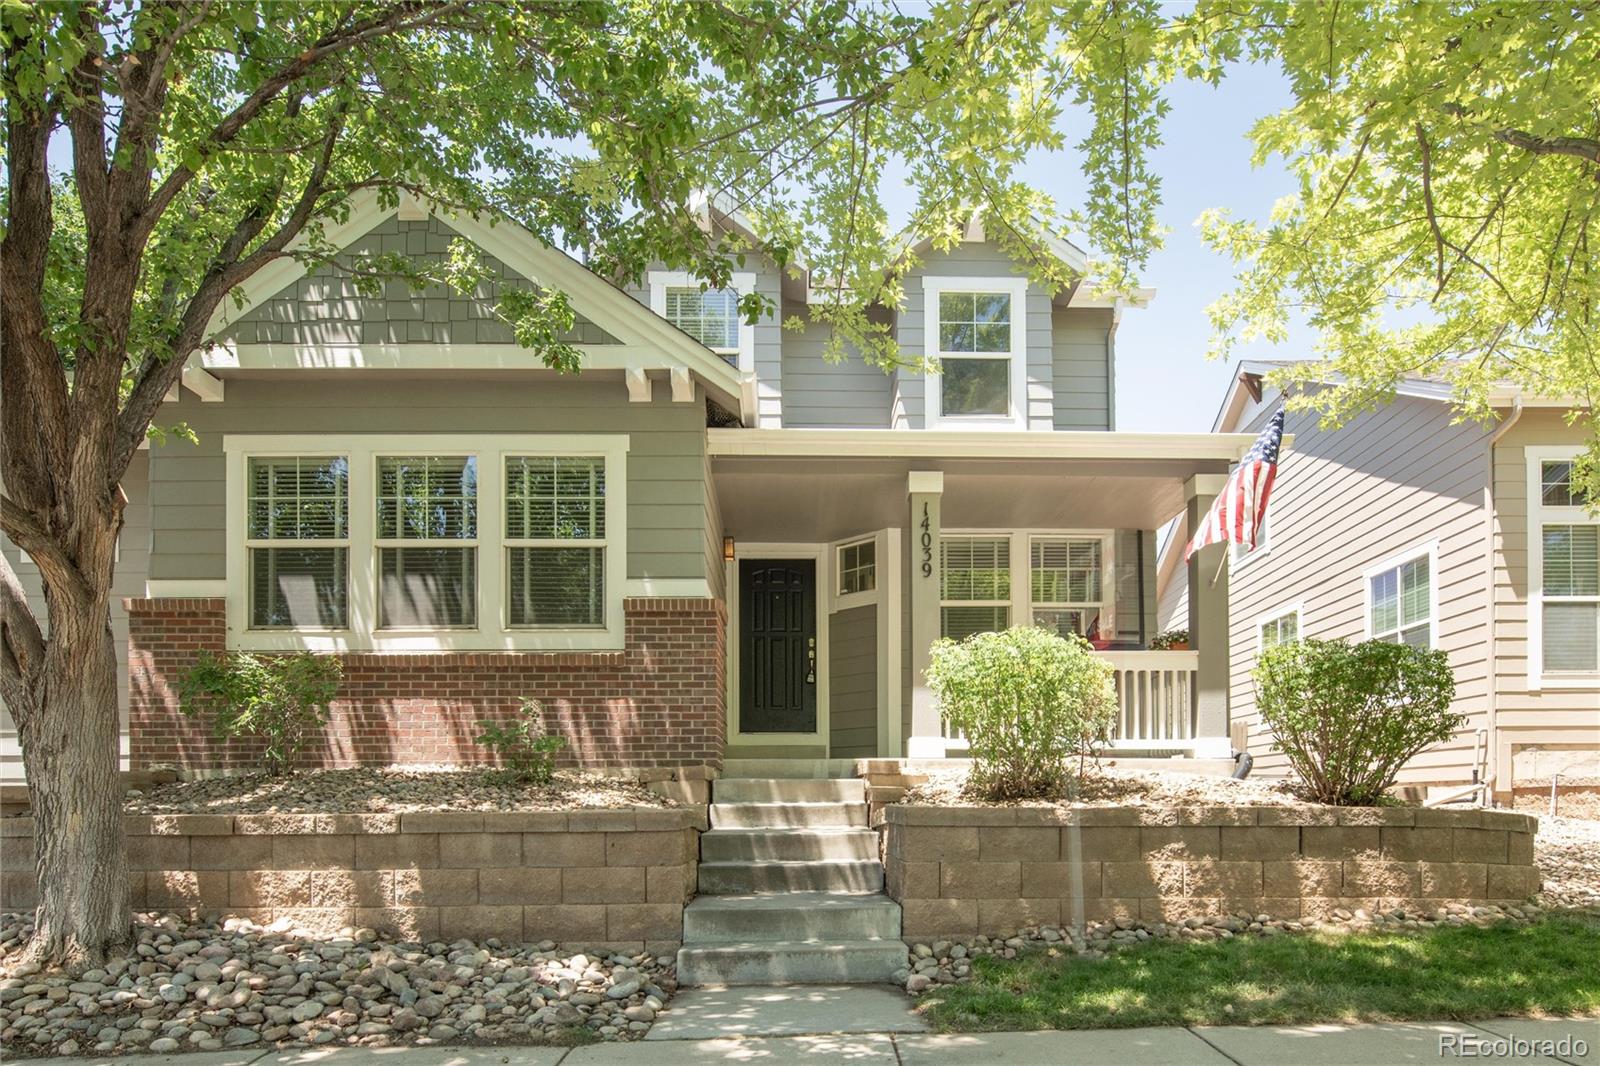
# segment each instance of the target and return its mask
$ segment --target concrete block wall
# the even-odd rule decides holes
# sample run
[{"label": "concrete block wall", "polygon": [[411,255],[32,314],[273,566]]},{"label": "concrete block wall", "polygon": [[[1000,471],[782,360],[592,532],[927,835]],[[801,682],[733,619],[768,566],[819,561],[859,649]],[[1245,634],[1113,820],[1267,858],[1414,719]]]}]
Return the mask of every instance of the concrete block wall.
[{"label": "concrete block wall", "polygon": [[[264,923],[283,918],[319,931],[365,926],[408,940],[500,939],[618,950],[665,950],[682,941],[682,910],[696,886],[699,831],[705,828],[705,808],[548,811],[544,812],[430,812],[395,814],[126,816],[131,900],[135,909],[235,915]],[[0,910],[33,908],[37,902],[31,817],[0,819]]]},{"label": "concrete block wall", "polygon": [[1196,807],[1186,808],[942,808],[892,805],[873,816],[883,836],[888,894],[902,904],[906,938],[1010,934],[1025,926],[1129,918],[1149,922],[1247,912],[1291,919],[1326,918],[1336,909],[1433,909],[1450,902],[1519,903],[1538,891],[1539,877],[1534,862],[1535,818],[1510,812],[1375,808]]}]

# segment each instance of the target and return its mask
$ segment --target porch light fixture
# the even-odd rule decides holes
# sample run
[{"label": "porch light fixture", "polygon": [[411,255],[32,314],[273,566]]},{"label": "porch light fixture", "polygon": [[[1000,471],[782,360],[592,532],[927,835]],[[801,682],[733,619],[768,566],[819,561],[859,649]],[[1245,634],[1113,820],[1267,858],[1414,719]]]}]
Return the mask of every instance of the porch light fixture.
[{"label": "porch light fixture", "polygon": [[735,557],[735,539],[731,536],[724,536],[723,541],[723,557],[725,561],[733,561]]}]

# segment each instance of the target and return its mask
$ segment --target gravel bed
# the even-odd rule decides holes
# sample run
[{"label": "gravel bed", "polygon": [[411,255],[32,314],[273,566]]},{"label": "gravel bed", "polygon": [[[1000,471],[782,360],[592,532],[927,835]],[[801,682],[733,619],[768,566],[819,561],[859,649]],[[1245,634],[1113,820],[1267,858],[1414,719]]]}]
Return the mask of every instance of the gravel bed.
[{"label": "gravel bed", "polygon": [[1233,804],[1273,806],[1318,806],[1295,795],[1287,781],[1272,779],[1236,780],[1232,778],[1161,770],[1131,770],[1101,763],[1087,774],[1081,791],[1074,797],[996,801],[966,794],[968,771],[966,767],[932,771],[925,782],[910,789],[900,803],[928,806],[976,806],[1043,807],[1101,805],[1111,803],[1121,806],[1183,806]]},{"label": "gravel bed", "polygon": [[919,996],[945,985],[963,983],[971,978],[971,959],[982,955],[1013,959],[1025,951],[1043,951],[1052,957],[1074,956],[1096,959],[1155,940],[1224,940],[1239,936],[1269,937],[1318,931],[1333,932],[1406,929],[1417,930],[1446,926],[1487,925],[1505,921],[1532,921],[1545,911],[1539,904],[1510,907],[1453,904],[1428,912],[1412,912],[1399,909],[1383,912],[1337,908],[1329,920],[1284,920],[1245,912],[1223,917],[1194,917],[1170,923],[1146,923],[1131,919],[1087,923],[1081,931],[1069,926],[1049,925],[1030,927],[1008,937],[985,937],[912,944],[908,952],[907,966],[895,975],[910,995]]},{"label": "gravel bed", "polygon": [[522,784],[493,769],[355,769],[303,771],[278,778],[260,773],[157,784],[146,791],[130,790],[124,808],[131,814],[230,813],[381,813],[440,810],[483,811],[565,810],[586,808],[673,807],[675,802],[651,792],[637,780],[562,771],[547,785]]},{"label": "gravel bed", "polygon": [[565,954],[552,943],[513,946],[496,940],[422,944],[384,941],[368,928],[335,938],[316,937],[279,922],[265,927],[237,918],[193,924],[171,915],[139,915],[133,954],[77,976],[43,975],[35,964],[14,960],[32,929],[32,915],[0,914],[0,1045],[7,1057],[315,1046],[550,1042],[568,1044],[594,1037],[623,1040],[641,1037],[676,988],[671,957]]},{"label": "gravel bed", "polygon": [[1600,819],[1539,816],[1539,827],[1535,842],[1535,861],[1544,880],[1540,898],[1547,906],[1600,912]]}]

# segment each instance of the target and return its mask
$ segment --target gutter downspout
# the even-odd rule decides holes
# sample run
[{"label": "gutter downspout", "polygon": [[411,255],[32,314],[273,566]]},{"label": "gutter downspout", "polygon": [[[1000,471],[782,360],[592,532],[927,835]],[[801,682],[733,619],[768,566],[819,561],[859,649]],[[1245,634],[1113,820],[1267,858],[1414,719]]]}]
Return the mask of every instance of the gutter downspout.
[{"label": "gutter downspout", "polygon": [[1487,713],[1488,749],[1485,754],[1487,769],[1485,785],[1488,793],[1486,806],[1492,805],[1494,792],[1502,769],[1498,764],[1499,743],[1498,726],[1498,675],[1494,537],[1495,529],[1495,449],[1498,442],[1519,420],[1523,412],[1523,402],[1520,394],[1513,398],[1510,414],[1488,437],[1486,449],[1486,477],[1484,491],[1485,525],[1485,577],[1487,629],[1485,641],[1488,671],[1487,682]]}]

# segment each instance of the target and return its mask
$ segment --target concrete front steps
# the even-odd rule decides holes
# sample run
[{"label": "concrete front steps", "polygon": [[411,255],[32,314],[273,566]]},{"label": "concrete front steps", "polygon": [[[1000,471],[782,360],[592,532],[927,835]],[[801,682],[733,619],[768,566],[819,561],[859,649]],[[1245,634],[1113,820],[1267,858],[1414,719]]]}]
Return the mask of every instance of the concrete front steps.
[{"label": "concrete front steps", "polygon": [[711,829],[701,835],[698,896],[684,911],[684,943],[678,955],[677,973],[680,986],[869,983],[889,983],[906,962],[899,905],[882,894],[883,870],[877,851],[877,834],[867,827],[864,784],[860,779],[768,778],[722,778],[712,783]]}]

